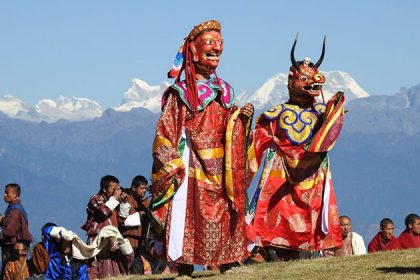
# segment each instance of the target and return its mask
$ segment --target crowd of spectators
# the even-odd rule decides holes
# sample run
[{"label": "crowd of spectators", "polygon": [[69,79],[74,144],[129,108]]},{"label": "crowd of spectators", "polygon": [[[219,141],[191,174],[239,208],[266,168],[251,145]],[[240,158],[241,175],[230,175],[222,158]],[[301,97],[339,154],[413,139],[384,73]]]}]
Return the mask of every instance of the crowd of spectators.
[{"label": "crowd of spectators", "polygon": [[[35,244],[29,259],[29,246],[32,241],[28,223],[28,216],[20,201],[21,190],[19,184],[9,184],[5,186],[4,199],[8,206],[4,215],[0,217],[0,239],[2,250],[2,265],[0,279],[100,279],[123,274],[144,274],[176,272],[178,266],[174,263],[168,263],[160,258],[162,251],[162,245],[155,237],[151,228],[150,211],[151,198],[146,197],[148,182],[144,176],[135,176],[129,188],[122,188],[115,176],[106,175],[101,179],[99,191],[90,198],[86,208],[87,218],[82,228],[88,236],[86,243],[71,231],[50,222],[45,224],[41,230],[41,242]],[[379,231],[369,243],[367,251],[362,236],[352,230],[352,219],[347,216],[340,216],[340,223],[343,243],[340,249],[315,252],[276,252],[269,248],[263,248],[250,254],[250,260],[267,261],[314,257],[360,255],[382,251],[403,249],[420,248],[420,217],[416,214],[409,214],[405,220],[405,229],[398,237],[394,237],[394,222],[387,217],[380,221]]]}]

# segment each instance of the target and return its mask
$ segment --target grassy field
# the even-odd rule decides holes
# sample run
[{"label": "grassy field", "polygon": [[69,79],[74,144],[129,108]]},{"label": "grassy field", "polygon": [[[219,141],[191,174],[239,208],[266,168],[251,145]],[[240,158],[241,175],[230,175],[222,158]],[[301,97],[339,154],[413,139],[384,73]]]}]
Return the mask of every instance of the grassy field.
[{"label": "grassy field", "polygon": [[[327,258],[295,261],[279,263],[270,263],[247,266],[249,272],[245,273],[224,275],[214,271],[195,272],[192,278],[202,280],[209,279],[213,280],[224,279],[242,280],[249,279],[303,279],[307,280],[320,279],[397,279],[401,280],[406,279],[420,279],[420,249],[412,250],[385,252],[360,256]],[[154,275],[152,276],[128,276],[109,279],[118,280],[151,279],[172,279],[177,275]]]}]

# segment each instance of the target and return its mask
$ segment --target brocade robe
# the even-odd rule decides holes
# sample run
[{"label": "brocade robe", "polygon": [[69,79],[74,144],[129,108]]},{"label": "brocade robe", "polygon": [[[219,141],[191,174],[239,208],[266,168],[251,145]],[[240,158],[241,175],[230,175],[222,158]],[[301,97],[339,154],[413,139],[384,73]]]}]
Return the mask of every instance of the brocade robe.
[{"label": "brocade robe", "polygon": [[344,96],[333,102],[332,100],[326,105],[318,103],[313,104],[312,108],[302,108],[297,105],[286,103],[266,112],[258,118],[248,151],[248,157],[250,169],[249,176],[255,175],[265,155],[265,163],[260,180],[249,206],[247,217],[247,222],[250,226],[251,236],[255,236],[254,242],[259,246],[271,246],[286,249],[308,251],[324,249],[332,249],[341,247],[342,241],[337,205],[332,184],[327,153],[333,146],[342,127],[344,114],[343,109]]},{"label": "brocade robe", "polygon": [[191,264],[216,265],[244,260],[247,256],[245,244],[245,164],[246,125],[239,115],[239,110],[233,106],[233,89],[225,82],[221,80],[221,86],[218,86],[217,79],[197,82],[200,104],[196,113],[190,109],[184,81],[170,86],[164,94],[163,100],[164,107],[157,125],[156,135],[153,146],[153,159],[152,192],[154,196],[153,205],[153,215],[162,231],[164,252],[168,256],[168,260]]}]

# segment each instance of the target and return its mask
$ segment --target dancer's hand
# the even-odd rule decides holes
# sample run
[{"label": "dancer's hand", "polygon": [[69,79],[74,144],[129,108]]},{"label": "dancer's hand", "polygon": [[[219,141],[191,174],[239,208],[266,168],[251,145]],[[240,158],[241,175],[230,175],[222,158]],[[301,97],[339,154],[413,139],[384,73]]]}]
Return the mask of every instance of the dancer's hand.
[{"label": "dancer's hand", "polygon": [[253,115],[254,109],[253,105],[250,103],[248,103],[244,105],[240,110],[241,110],[241,114],[242,114],[248,118],[249,118]]}]

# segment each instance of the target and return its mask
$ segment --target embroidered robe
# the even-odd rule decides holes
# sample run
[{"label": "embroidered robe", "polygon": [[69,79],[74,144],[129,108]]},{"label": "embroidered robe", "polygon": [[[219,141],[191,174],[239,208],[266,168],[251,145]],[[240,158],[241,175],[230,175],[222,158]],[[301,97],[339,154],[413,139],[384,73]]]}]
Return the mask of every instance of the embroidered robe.
[{"label": "embroidered robe", "polygon": [[333,146],[342,127],[344,114],[343,109],[344,96],[337,100],[331,101],[326,105],[318,103],[309,108],[303,108],[297,105],[286,103],[264,113],[258,119],[248,151],[248,155],[250,170],[249,175],[251,179],[256,173],[265,156],[265,163],[259,183],[251,201],[247,215],[247,221],[250,225],[249,229],[255,237],[254,242],[260,246],[270,246],[294,250],[311,251],[315,250],[339,248],[342,242],[339,218],[331,177],[327,153]]},{"label": "embroidered robe", "polygon": [[250,122],[246,123],[239,115],[239,110],[233,106],[233,90],[226,81],[214,79],[197,82],[200,104],[196,113],[190,109],[184,81],[170,86],[163,96],[163,110],[157,125],[156,135],[153,146],[153,159],[152,192],[154,196],[153,203],[153,215],[162,230],[164,252],[170,261],[189,264],[216,265],[244,260],[247,256],[245,244],[245,178],[246,132]]}]

